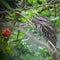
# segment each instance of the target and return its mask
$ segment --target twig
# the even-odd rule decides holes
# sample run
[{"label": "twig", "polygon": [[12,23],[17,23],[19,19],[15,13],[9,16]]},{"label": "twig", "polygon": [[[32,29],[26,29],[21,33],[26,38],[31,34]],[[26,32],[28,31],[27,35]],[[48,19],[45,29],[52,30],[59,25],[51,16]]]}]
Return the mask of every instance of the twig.
[{"label": "twig", "polygon": [[[39,7],[48,6],[49,5],[50,7],[52,3],[53,5],[59,2],[59,0],[57,0],[53,2],[48,4],[49,3],[45,4],[44,4],[32,7],[25,8],[25,7],[21,9],[23,10],[34,9]],[[7,11],[3,10],[5,11],[0,11],[0,14],[4,13],[8,13],[11,12],[9,13],[13,12],[20,11],[20,8],[16,9],[14,9],[9,11],[5,10]],[[23,4],[24,4],[24,3],[23,2]]]},{"label": "twig", "polygon": [[[46,43],[42,41],[37,39],[36,37],[31,34],[27,33],[21,25],[20,27],[16,29],[23,31],[24,33],[25,34],[31,38],[35,41],[41,44],[42,45],[47,46],[45,47],[49,48],[49,45]],[[55,47],[53,46],[51,42],[50,42],[54,50],[57,51]]]},{"label": "twig", "polygon": [[[19,37],[20,30],[17,31],[17,36],[16,41],[17,39],[18,41]],[[18,26],[19,28],[19,22],[17,22]]]},{"label": "twig", "polygon": [[13,28],[14,27],[17,20],[19,16],[16,12],[16,14],[13,21],[12,22],[11,26],[10,27],[11,32]]},{"label": "twig", "polygon": [[51,6],[53,3],[53,5],[59,2],[59,0],[49,3],[36,6],[32,7],[24,8],[24,10],[30,9],[34,9],[40,7],[47,6]]},{"label": "twig", "polygon": [[56,9],[56,4],[54,4],[54,8],[55,18],[57,14],[57,9],[56,11],[57,7]]},{"label": "twig", "polygon": [[26,6],[26,0],[22,0],[21,8],[25,8]]},{"label": "twig", "polygon": [[12,22],[10,29],[12,32],[13,27],[14,27],[17,20],[20,15],[17,13],[21,13],[21,12],[25,6],[26,0],[22,0],[21,8],[19,8],[19,12],[16,12],[16,14],[13,21]]}]

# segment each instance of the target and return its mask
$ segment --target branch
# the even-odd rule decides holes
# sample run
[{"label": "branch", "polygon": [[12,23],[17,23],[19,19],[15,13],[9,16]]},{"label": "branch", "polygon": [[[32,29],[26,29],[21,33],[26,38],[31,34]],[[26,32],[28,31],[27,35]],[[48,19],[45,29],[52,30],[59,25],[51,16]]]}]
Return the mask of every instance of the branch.
[{"label": "branch", "polygon": [[[49,44],[37,39],[37,37],[25,31],[23,27],[21,26],[16,29],[23,31],[24,33],[25,34],[31,38],[35,41],[41,44],[42,45],[46,46],[48,48],[51,46],[47,45]],[[53,46],[51,42],[50,42],[52,46],[53,50],[57,51],[55,47],[56,46]]]},{"label": "branch", "polygon": [[26,6],[26,0],[22,0],[21,8],[25,8]]},{"label": "branch", "polygon": [[47,6],[51,6],[59,2],[59,0],[56,0],[56,1],[49,3],[44,4],[32,7],[24,8],[24,10],[33,9],[40,7]]},{"label": "branch", "polygon": [[15,27],[15,24],[19,16],[16,12],[15,18],[14,16],[14,19],[11,24],[10,29],[12,32],[14,25]]},{"label": "branch", "polygon": [[[25,8],[25,5],[24,5],[24,8],[22,10],[34,9],[39,7],[43,7],[43,6],[50,6],[56,4],[56,3],[60,2],[59,0],[56,0],[57,1],[51,2],[52,3],[42,4],[42,5],[34,6],[34,7],[28,7],[28,8]],[[2,14],[2,13],[9,13],[10,12],[11,13],[12,12],[20,11],[20,8],[17,9],[13,9],[13,10],[7,11],[7,10],[6,11],[4,10],[4,11],[0,11],[0,14]],[[26,0],[25,0],[25,4],[26,4]],[[24,3],[22,2],[24,4]],[[24,1],[24,0],[23,0]]]},{"label": "branch", "polygon": [[[16,15],[13,21],[12,22],[10,29],[12,32],[13,27],[14,27],[17,20],[20,15],[17,13],[21,13],[21,12],[25,6],[26,2],[26,0],[22,0],[22,3],[20,9],[19,7],[19,12],[16,12]],[[14,10],[13,9],[13,11],[14,11]]]}]

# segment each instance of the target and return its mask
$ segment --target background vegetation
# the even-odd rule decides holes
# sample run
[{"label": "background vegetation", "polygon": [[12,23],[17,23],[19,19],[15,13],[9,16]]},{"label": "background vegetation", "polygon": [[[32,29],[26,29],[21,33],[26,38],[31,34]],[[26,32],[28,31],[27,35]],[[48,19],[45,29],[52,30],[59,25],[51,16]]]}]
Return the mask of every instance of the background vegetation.
[{"label": "background vegetation", "polygon": [[[46,0],[0,0],[0,59],[3,60],[29,60],[27,59],[32,60],[53,60],[52,56],[49,55],[48,49],[45,45],[44,47],[44,44],[39,44],[41,43],[40,40],[44,42],[46,45],[45,41],[46,43],[45,39],[46,40],[43,36],[42,34],[41,37],[33,22],[32,21],[32,20],[36,14],[40,15],[41,16],[49,18],[49,19],[54,25],[57,31],[56,30],[57,40],[56,44],[57,43],[56,47],[59,52],[60,50],[60,1],[58,0],[48,0],[50,1]],[[7,28],[12,32],[10,32],[11,34],[7,36],[3,36],[2,31],[3,28]],[[59,55],[58,56],[58,60],[60,60]]]}]

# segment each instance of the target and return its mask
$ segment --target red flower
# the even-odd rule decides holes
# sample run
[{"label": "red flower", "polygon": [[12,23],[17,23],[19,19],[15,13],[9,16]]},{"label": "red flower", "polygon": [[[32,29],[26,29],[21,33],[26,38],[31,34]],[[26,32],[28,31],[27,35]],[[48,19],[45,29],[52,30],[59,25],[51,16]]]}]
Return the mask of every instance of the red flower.
[{"label": "red flower", "polygon": [[5,36],[10,36],[11,32],[9,29],[10,28],[6,28],[2,29],[2,35]]}]

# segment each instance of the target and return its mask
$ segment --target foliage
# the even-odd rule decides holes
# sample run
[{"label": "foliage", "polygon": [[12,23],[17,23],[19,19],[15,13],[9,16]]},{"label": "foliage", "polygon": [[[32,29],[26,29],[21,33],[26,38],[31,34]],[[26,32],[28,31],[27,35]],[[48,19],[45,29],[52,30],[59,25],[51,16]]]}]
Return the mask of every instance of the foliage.
[{"label": "foliage", "polygon": [[[49,56],[48,49],[43,46],[42,46],[38,45],[37,41],[36,43],[37,47],[36,47],[34,47],[35,43],[35,41],[33,40],[34,37],[38,37],[36,38],[44,41],[45,41],[45,38],[42,37],[43,35],[41,37],[39,33],[33,25],[32,22],[31,24],[33,18],[36,14],[37,13],[41,16],[48,17],[52,23],[53,23],[57,30],[57,34],[56,32],[57,36],[60,32],[59,30],[60,28],[60,13],[59,15],[60,11],[59,12],[60,8],[60,2],[59,2],[52,4],[49,5],[47,1],[43,0],[27,0],[25,5],[27,6],[22,8],[21,5],[23,5],[22,0],[0,0],[0,12],[1,10],[0,15],[0,20],[2,20],[0,24],[0,59],[3,60],[29,60],[27,59],[31,60],[35,60],[33,59],[37,60],[41,60],[39,59],[44,60],[53,60],[51,56]],[[13,28],[11,30],[11,35],[9,37],[3,36],[2,31],[3,28],[11,28],[13,26]],[[16,20],[15,16],[16,17],[16,13],[18,13],[17,15],[20,14]],[[13,23],[15,17],[16,21],[17,20],[15,24]],[[31,47],[35,48],[38,50],[36,51],[37,50],[32,50],[32,48]],[[30,34],[34,35],[32,36],[33,38],[31,38]],[[21,12],[18,10],[23,9]],[[40,49],[39,47],[39,50],[38,48],[36,48],[40,46]],[[14,26],[12,25],[14,24]]]}]

